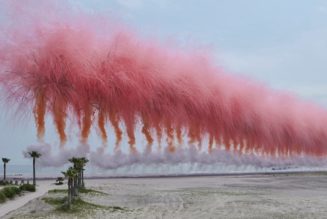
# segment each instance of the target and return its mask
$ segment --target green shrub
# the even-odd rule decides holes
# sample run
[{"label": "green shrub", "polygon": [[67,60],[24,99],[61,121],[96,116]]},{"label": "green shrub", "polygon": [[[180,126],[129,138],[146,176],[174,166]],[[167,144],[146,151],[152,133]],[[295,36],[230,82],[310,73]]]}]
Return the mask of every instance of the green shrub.
[{"label": "green shrub", "polygon": [[6,197],[3,191],[1,189],[0,194],[0,203],[4,203],[6,201]]},{"label": "green shrub", "polygon": [[2,191],[7,198],[11,199],[15,197],[15,195],[20,194],[21,191],[20,188],[13,186],[9,186],[11,187],[6,187],[2,189]]},{"label": "green shrub", "polygon": [[63,185],[64,178],[62,177],[57,177],[55,185]]},{"label": "green shrub", "polygon": [[8,185],[10,183],[7,181],[1,180],[0,183],[0,185]]},{"label": "green shrub", "polygon": [[21,192],[21,191],[20,187],[12,186],[11,188],[15,193],[16,194],[20,194]]},{"label": "green shrub", "polygon": [[20,186],[20,189],[23,191],[35,192],[36,190],[35,186],[31,184],[24,184]]},{"label": "green shrub", "polygon": [[0,203],[4,203],[5,202],[7,198],[12,199],[17,195],[18,195],[22,192],[20,191],[35,191],[35,187],[32,185],[28,184],[24,184],[19,187],[15,186],[11,186],[5,187],[4,188],[0,190]]}]

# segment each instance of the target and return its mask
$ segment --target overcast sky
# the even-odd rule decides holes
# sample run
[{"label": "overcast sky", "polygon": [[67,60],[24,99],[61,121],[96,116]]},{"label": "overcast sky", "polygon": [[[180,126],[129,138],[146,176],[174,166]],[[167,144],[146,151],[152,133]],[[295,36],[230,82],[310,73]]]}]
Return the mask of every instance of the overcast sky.
[{"label": "overcast sky", "polygon": [[[182,44],[186,42],[209,47],[213,49],[218,64],[233,73],[246,75],[277,89],[289,90],[300,96],[323,106],[327,106],[327,0],[273,0],[269,1],[255,0],[155,0],[85,0],[77,1],[70,1],[75,7],[81,7],[91,13],[106,13],[126,23],[143,35],[164,39],[174,39]],[[12,122],[5,112],[1,109],[0,122],[1,156],[11,157],[15,163],[26,163],[21,152],[27,146],[36,142],[34,123],[30,120],[17,125]],[[50,118],[47,125],[47,141],[53,144],[57,144],[58,140],[52,125]],[[92,135],[91,142],[98,142],[96,135]],[[77,138],[73,134],[71,138]]]}]

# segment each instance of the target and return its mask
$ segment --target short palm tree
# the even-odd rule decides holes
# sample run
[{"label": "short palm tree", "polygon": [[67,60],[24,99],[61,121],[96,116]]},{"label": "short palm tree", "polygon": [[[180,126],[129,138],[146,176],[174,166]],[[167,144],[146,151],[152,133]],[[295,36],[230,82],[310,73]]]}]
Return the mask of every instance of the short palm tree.
[{"label": "short palm tree", "polygon": [[76,157],[72,157],[72,158],[68,160],[73,164],[73,168],[75,169],[77,173],[74,180],[74,196],[77,196],[78,194],[78,192],[81,187],[81,174],[83,170],[83,166],[82,161],[81,159]]},{"label": "short palm tree", "polygon": [[4,173],[3,176],[3,180],[5,183],[6,179],[6,167],[7,163],[11,160],[7,158],[2,158],[3,164]]},{"label": "short palm tree", "polygon": [[68,184],[67,182],[68,188],[68,192],[67,205],[69,209],[71,206],[72,200],[74,197],[74,192],[75,188],[74,187],[75,183],[74,182],[78,173],[73,167],[69,167],[67,171],[66,172],[62,172],[64,176],[68,179]]},{"label": "short palm tree", "polygon": [[32,151],[28,152],[28,154],[32,159],[33,157],[33,184],[35,187],[36,183],[36,179],[35,168],[35,163],[36,159],[40,157],[41,155],[39,152],[35,151]]}]

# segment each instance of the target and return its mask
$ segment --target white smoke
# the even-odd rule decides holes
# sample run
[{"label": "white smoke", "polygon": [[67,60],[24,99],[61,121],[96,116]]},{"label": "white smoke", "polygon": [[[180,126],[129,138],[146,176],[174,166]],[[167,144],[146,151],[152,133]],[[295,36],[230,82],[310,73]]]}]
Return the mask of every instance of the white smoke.
[{"label": "white smoke", "polygon": [[118,151],[112,153],[106,152],[107,147],[101,147],[94,151],[91,151],[90,146],[86,144],[80,144],[73,148],[58,148],[55,151],[52,146],[47,144],[30,145],[24,153],[32,151],[37,151],[43,155],[37,161],[39,166],[44,167],[61,167],[68,163],[68,159],[72,157],[87,157],[90,161],[91,168],[87,168],[90,174],[103,176],[105,174],[112,176],[131,176],[164,175],[206,174],[233,173],[275,172],[273,171],[295,171],[318,170],[323,170],[327,169],[327,161],[314,157],[303,156],[291,157],[265,157],[252,154],[243,154],[231,151],[226,151],[222,149],[213,149],[210,154],[206,151],[199,151],[197,147],[193,145],[186,148],[177,148],[173,154],[167,150],[162,151],[137,153],[126,153]]},{"label": "white smoke", "polygon": [[64,148],[60,148],[58,152],[53,151],[51,146],[50,144],[42,143],[38,143],[40,144],[31,145],[27,147],[26,151],[23,152],[24,156],[28,158],[28,152],[32,151],[36,151],[40,153],[41,157],[37,159],[37,161],[38,165],[46,167],[60,167],[66,164],[71,157],[87,157],[90,151],[90,146],[87,144],[80,144],[76,147],[67,149],[66,147]]},{"label": "white smoke", "polygon": [[274,157],[263,157],[253,154],[243,154],[231,151],[226,151],[222,149],[213,149],[211,153],[204,151],[199,151],[195,146],[191,146],[188,148],[179,148],[173,153],[166,150],[162,153],[159,152],[155,153],[148,153],[126,154],[121,152],[117,152],[113,154],[105,154],[102,150],[100,154],[99,151],[90,153],[90,161],[96,166],[105,169],[114,169],[127,166],[138,165],[152,165],[169,164],[173,165],[184,164],[191,164],[212,165],[214,164],[226,166],[225,165],[242,167],[243,166],[252,166],[255,168],[289,168],[299,166],[317,167],[326,166],[327,162],[322,159],[317,159],[319,158],[305,156],[289,157],[282,157],[278,158]]}]

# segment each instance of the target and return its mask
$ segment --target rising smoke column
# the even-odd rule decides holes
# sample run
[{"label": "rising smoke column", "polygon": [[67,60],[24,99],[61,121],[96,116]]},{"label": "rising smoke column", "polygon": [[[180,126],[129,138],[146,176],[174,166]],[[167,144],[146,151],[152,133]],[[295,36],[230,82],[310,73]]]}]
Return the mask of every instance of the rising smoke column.
[{"label": "rising smoke column", "polygon": [[[132,154],[137,154],[135,130],[141,123],[141,130],[146,140],[146,151],[151,152],[154,141],[167,148],[170,153],[174,153],[183,142],[195,146],[200,151],[204,146],[209,153],[215,148],[246,154],[253,153],[266,156],[286,156],[297,155],[326,156],[327,129],[325,125],[327,121],[327,112],[318,106],[302,101],[286,93],[275,91],[255,82],[229,74],[215,64],[210,55],[203,51],[183,50],[140,37],[124,27],[109,28],[110,25],[101,27],[93,23],[101,20],[94,19],[88,23],[82,14],[72,21],[61,20],[56,14],[49,22],[32,21],[29,25],[29,32],[7,28],[6,33],[12,36],[11,43],[1,45],[1,76],[0,81],[8,101],[19,104],[23,103],[32,107],[35,119],[38,139],[42,140],[45,132],[44,119],[47,114],[51,114],[62,146],[67,141],[66,124],[67,118],[72,118],[80,124],[80,142],[86,145],[92,126],[97,126],[104,145],[107,141],[107,131],[113,131],[116,136],[115,150],[119,151],[124,131],[127,135],[130,150]],[[111,123],[112,129],[106,130],[105,125]]]}]

